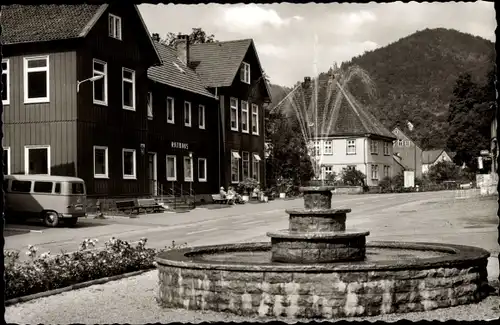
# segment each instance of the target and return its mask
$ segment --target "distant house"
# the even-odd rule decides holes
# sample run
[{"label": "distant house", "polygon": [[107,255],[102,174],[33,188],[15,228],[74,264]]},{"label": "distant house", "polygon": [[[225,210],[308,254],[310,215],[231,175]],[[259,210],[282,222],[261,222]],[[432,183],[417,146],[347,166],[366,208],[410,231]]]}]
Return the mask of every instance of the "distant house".
[{"label": "distant house", "polygon": [[[313,148],[311,154],[316,163],[318,177],[322,179],[328,178],[330,173],[340,174],[344,168],[351,168],[361,171],[366,177],[366,186],[377,186],[379,181],[388,176],[393,177],[392,143],[395,139],[394,135],[389,131],[371,114],[367,111],[353,98],[346,100],[342,94],[343,100],[337,106],[335,99],[340,90],[331,86],[330,76],[322,77],[317,82],[317,91],[309,77],[304,78],[304,83],[293,93],[291,101],[287,101],[286,105],[301,105],[308,114],[309,127],[310,144]],[[299,119],[306,119],[302,115]],[[315,112],[314,107],[319,109]]]},{"label": "distant house", "polygon": [[428,172],[430,167],[442,161],[453,162],[453,158],[454,154],[443,149],[436,149],[432,150],[424,151],[422,153],[422,173],[426,173]]},{"label": "distant house", "polygon": [[423,150],[407,135],[399,128],[395,127],[392,132],[395,136],[397,138],[393,145],[393,151],[401,158],[400,163],[404,166],[406,170],[411,171],[415,171],[415,177],[421,178],[422,174],[422,154]]},{"label": "distant house", "polygon": [[271,102],[271,94],[252,38],[242,40],[188,45],[187,52],[187,65],[195,70],[206,88],[218,98],[220,127],[217,134],[220,147],[219,161],[215,162],[222,169],[218,181],[219,185],[225,187],[235,185],[249,177],[255,178],[260,182],[261,186],[265,186],[265,167],[264,160],[265,156],[264,137],[264,106]]},{"label": "distant house", "polygon": [[395,176],[399,174],[403,174],[407,169],[406,168],[402,163],[401,160],[402,162],[401,156],[400,158],[399,153],[394,153],[393,156],[393,162],[394,160],[393,169],[393,176]]}]

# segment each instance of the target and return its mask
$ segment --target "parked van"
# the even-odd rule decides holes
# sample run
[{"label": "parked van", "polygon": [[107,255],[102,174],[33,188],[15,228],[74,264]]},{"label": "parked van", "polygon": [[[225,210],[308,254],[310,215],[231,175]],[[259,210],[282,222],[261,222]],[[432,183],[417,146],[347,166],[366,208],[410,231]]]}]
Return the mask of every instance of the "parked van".
[{"label": "parked van", "polygon": [[40,219],[46,226],[55,227],[62,221],[66,225],[73,226],[77,223],[78,217],[86,217],[86,190],[84,181],[80,178],[59,176],[41,175],[4,175],[4,182],[6,217],[25,220],[30,219]]}]

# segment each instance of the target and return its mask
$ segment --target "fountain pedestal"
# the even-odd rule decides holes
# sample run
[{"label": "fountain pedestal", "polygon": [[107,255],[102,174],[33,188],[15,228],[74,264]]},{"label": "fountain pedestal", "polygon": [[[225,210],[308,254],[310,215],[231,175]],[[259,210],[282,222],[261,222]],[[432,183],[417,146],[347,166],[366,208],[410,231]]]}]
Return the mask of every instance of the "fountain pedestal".
[{"label": "fountain pedestal", "polygon": [[365,259],[366,236],[370,235],[368,231],[346,231],[346,216],[352,209],[331,209],[332,187],[320,186],[318,187],[304,187],[300,189],[304,196],[304,209],[289,210],[285,211],[290,215],[289,222],[289,229],[276,232],[268,232],[267,234],[271,239],[271,256],[273,262],[300,263],[327,263],[345,261],[357,261]]}]

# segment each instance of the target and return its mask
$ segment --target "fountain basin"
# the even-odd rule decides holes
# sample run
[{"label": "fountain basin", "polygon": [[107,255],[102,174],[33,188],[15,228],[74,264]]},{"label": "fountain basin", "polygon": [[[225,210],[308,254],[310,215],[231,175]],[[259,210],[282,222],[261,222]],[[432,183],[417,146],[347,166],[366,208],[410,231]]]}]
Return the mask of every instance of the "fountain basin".
[{"label": "fountain basin", "polygon": [[255,316],[281,316],[293,318],[328,318],[410,312],[431,310],[437,308],[477,302],[486,296],[488,251],[475,247],[445,244],[392,242],[371,242],[366,245],[366,260],[343,263],[294,264],[292,263],[271,263],[271,243],[236,244],[198,247],[172,250],[161,253],[156,257],[159,273],[159,302],[163,307],[208,310]]},{"label": "fountain basin", "polygon": [[365,251],[366,237],[370,232],[350,231],[346,232],[306,232],[300,233],[284,230],[276,232],[268,232],[267,235],[271,237],[272,253],[271,261],[278,262],[301,263],[322,263],[342,261],[355,261],[365,259]]},{"label": "fountain basin", "polygon": [[344,231],[346,223],[346,214],[352,211],[349,209],[335,209],[319,210],[292,209],[284,211],[290,215],[289,220],[289,231],[308,232],[319,232],[323,231],[327,232],[332,231]]},{"label": "fountain basin", "polygon": [[331,209],[331,204],[332,192],[335,188],[332,186],[311,186],[307,187],[300,187],[299,191],[303,193],[304,201],[304,208],[311,211]]}]

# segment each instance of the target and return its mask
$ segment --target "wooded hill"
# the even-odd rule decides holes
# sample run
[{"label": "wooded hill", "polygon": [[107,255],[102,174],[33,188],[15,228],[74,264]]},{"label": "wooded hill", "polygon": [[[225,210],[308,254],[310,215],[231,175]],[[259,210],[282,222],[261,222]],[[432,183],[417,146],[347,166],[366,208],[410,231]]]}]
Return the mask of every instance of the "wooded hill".
[{"label": "wooded hill", "polygon": [[[367,52],[341,65],[341,70],[350,65],[357,65],[366,70],[376,85],[376,94],[374,98],[369,98],[359,80],[353,80],[348,87],[349,91],[376,117],[390,130],[397,125],[409,134],[424,149],[441,148],[446,146],[448,126],[447,120],[449,104],[458,76],[463,73],[469,73],[476,84],[483,85],[486,81],[487,73],[495,67],[495,50],[494,43],[480,37],[448,29],[439,28],[422,30],[379,49]],[[282,100],[290,89],[271,84],[273,99],[272,107]],[[410,121],[415,127],[412,133],[407,131],[405,121]]]}]

